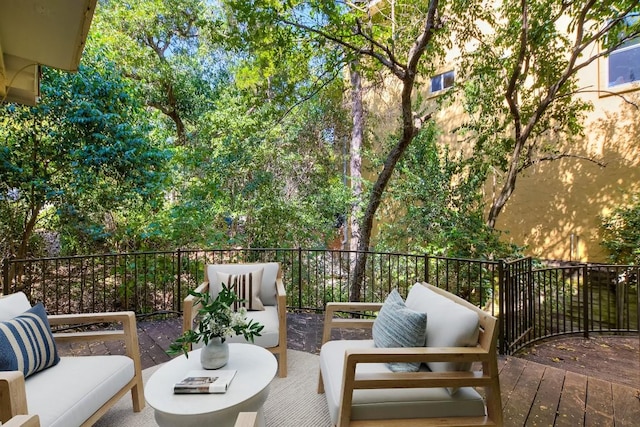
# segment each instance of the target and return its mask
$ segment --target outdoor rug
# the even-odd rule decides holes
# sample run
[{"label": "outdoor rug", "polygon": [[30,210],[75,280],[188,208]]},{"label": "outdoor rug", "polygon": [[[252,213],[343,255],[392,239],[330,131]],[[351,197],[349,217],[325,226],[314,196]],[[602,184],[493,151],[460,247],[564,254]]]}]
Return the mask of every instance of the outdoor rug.
[{"label": "outdoor rug", "polygon": [[[283,379],[276,376],[270,386],[270,392],[264,406],[264,410],[267,427],[327,427],[331,426],[325,395],[317,393],[317,386],[319,367],[319,356],[312,354],[288,349],[288,376]],[[96,427],[156,427],[153,410],[147,404],[141,413],[133,413],[130,394],[127,394],[93,426]],[[143,370],[144,383],[160,365]]]}]

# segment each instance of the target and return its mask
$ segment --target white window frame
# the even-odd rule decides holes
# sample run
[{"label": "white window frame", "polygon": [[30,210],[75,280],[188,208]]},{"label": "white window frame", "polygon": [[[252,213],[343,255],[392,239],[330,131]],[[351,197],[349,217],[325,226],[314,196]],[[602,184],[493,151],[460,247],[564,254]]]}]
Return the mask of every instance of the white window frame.
[{"label": "white window frame", "polygon": [[[449,70],[442,73],[432,76],[430,80],[430,93],[433,95],[439,94],[447,90],[452,87],[455,83],[455,70]],[[447,76],[451,76],[450,84],[446,85],[448,81]],[[438,82],[438,86],[434,85],[434,82]],[[438,88],[434,90],[434,86]]]},{"label": "white window frame", "polygon": [[640,88],[640,60],[635,64],[630,64],[624,72],[619,72],[611,76],[611,57],[621,55],[634,51],[636,55],[640,56],[640,37],[628,41],[619,48],[613,51],[607,56],[599,58],[599,76],[600,96],[604,97],[633,90]]}]

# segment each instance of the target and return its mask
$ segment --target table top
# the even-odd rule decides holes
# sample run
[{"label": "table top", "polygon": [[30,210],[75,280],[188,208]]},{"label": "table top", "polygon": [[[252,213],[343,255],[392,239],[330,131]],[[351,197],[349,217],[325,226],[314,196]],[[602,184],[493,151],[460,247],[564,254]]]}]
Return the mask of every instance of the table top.
[{"label": "table top", "polygon": [[[200,362],[200,349],[189,352],[188,358],[183,355],[177,357],[166,363],[153,373],[145,386],[145,397],[147,402],[152,408],[165,413],[179,415],[191,415],[202,414],[220,411],[240,404],[260,393],[267,387],[275,376],[277,369],[277,362],[275,356],[266,349],[252,344],[229,343],[229,362],[221,370],[237,369],[237,372],[227,392],[222,394],[173,394],[173,385],[185,377],[188,371],[202,369]],[[211,370],[212,374],[217,371]]]}]

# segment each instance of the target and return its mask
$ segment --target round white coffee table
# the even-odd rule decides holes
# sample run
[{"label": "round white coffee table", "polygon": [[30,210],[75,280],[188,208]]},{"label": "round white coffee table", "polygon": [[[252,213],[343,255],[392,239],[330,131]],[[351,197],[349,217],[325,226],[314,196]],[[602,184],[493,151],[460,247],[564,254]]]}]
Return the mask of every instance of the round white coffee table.
[{"label": "round white coffee table", "polygon": [[222,369],[236,369],[237,373],[225,394],[173,394],[173,385],[184,378],[188,370],[202,370],[200,362],[200,349],[189,352],[189,359],[182,355],[168,362],[153,373],[145,386],[145,397],[147,402],[155,411],[155,419],[160,427],[185,427],[210,425],[221,426],[233,426],[239,412],[258,412],[259,423],[264,426],[264,416],[262,407],[269,393],[269,385],[277,372],[277,362],[273,354],[261,347],[251,344],[229,343],[229,362]]}]

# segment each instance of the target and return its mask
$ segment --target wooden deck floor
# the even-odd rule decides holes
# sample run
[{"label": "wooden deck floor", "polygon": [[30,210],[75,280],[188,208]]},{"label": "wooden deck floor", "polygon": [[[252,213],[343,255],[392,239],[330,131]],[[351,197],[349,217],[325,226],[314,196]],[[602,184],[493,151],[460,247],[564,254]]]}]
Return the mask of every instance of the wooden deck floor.
[{"label": "wooden deck floor", "polygon": [[500,360],[500,378],[503,409],[506,426],[603,426],[640,426],[640,390],[620,384],[612,383],[592,376],[588,376],[513,357],[508,357]]},{"label": "wooden deck floor", "polygon": [[[593,426],[640,427],[640,383],[636,388],[599,379],[596,374],[589,376],[514,357],[507,357],[499,359],[501,389],[505,426],[509,427],[532,426]],[[169,345],[180,333],[181,319],[158,321],[140,321],[138,325],[142,364],[145,368],[170,360],[165,351]],[[321,338],[322,317],[315,314],[288,314],[288,348],[318,354]],[[119,353],[121,349],[108,343],[62,349],[60,353],[89,354]]]}]

